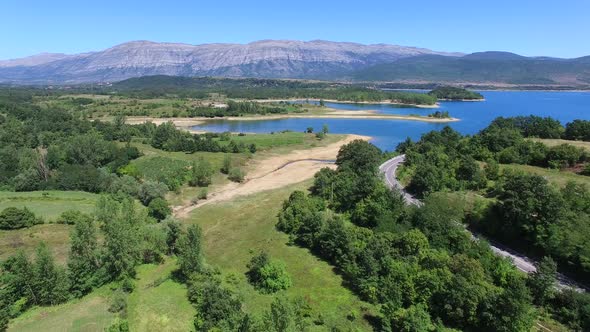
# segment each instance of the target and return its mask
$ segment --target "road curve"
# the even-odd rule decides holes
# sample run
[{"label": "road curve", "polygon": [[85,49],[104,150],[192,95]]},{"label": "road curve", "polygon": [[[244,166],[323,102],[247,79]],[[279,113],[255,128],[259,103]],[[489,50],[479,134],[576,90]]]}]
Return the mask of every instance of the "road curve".
[{"label": "road curve", "polygon": [[[397,179],[396,172],[399,166],[404,163],[406,155],[402,154],[386,161],[379,168],[380,172],[384,175],[384,180],[387,186],[400,192],[403,196],[407,204],[421,206],[423,203],[407,192]],[[523,255],[489,240],[478,234],[466,229],[471,234],[472,238],[476,240],[483,239],[488,241],[493,252],[499,256],[509,258],[520,271],[527,273],[532,273],[536,271],[536,263],[529,258]],[[572,288],[578,291],[583,291],[585,287],[581,285],[561,274],[558,274],[557,288]]]}]

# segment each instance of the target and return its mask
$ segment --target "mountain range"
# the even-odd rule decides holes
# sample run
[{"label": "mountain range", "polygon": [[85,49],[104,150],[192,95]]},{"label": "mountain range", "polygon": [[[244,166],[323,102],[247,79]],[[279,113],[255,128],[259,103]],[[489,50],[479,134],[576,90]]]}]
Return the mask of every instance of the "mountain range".
[{"label": "mountain range", "polygon": [[527,57],[505,52],[485,52],[469,54],[432,51],[428,49],[384,44],[365,45],[356,43],[323,41],[264,40],[246,44],[210,44],[194,45],[175,43],[159,43],[147,41],[135,41],[126,43],[101,51],[70,55],[50,53],[45,53],[24,58],[0,61],[0,83],[29,84],[67,84],[97,82],[113,82],[135,77],[155,75],[283,78],[358,81],[409,82],[437,82],[505,84],[537,84],[582,86],[590,84],[590,57],[567,59],[543,57]]}]

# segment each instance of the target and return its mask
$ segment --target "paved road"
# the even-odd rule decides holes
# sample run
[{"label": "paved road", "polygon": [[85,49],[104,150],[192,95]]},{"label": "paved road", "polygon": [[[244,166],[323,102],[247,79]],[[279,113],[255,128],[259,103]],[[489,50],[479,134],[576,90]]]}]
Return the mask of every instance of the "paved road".
[{"label": "paved road", "polygon": [[[380,171],[384,174],[385,182],[390,188],[394,188],[401,192],[405,200],[409,204],[419,206],[423,203],[404,190],[403,186],[399,182],[396,177],[397,168],[405,161],[405,156],[403,154],[388,160],[379,167]],[[518,253],[485,238],[466,229],[466,231],[470,232],[473,239],[477,240],[484,239],[489,242],[492,250],[496,255],[509,258],[518,269],[526,273],[531,273],[536,271],[536,266],[535,262],[524,255]],[[563,288],[570,287],[579,291],[584,291],[585,287],[576,283],[572,280],[563,275],[559,274],[558,277],[558,288]]]}]

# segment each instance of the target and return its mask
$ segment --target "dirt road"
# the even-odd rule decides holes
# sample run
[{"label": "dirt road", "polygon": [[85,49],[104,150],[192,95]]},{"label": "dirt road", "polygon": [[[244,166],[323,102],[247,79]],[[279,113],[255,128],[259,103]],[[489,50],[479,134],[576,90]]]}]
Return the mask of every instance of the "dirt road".
[{"label": "dirt road", "polygon": [[347,135],[345,139],[339,141],[323,147],[293,151],[287,154],[275,155],[255,162],[247,167],[249,171],[244,183],[229,183],[209,194],[209,198],[196,204],[190,204],[174,207],[174,215],[179,218],[185,217],[193,210],[204,205],[230,200],[234,197],[248,195],[267,190],[279,188],[287,185],[294,184],[312,178],[314,174],[322,168],[327,167],[335,168],[332,161],[336,159],[340,147],[356,139],[370,140],[370,137],[357,135]]}]

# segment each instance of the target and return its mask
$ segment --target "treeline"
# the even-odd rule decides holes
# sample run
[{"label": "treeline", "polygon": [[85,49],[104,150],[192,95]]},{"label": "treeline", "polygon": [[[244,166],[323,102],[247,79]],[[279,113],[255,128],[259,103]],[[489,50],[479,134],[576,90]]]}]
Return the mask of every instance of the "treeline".
[{"label": "treeline", "polygon": [[448,86],[443,86],[439,87],[436,87],[427,94],[442,100],[482,100],[484,96],[477,92],[471,91],[463,88]]},{"label": "treeline", "polygon": [[522,116],[505,118],[499,117],[492,122],[488,128],[495,127],[502,129],[512,129],[519,132],[524,137],[533,137],[547,139],[561,139],[581,141],[590,141],[590,121],[578,119],[567,123],[564,127],[559,121],[549,117],[532,116]]},{"label": "treeline", "polygon": [[[569,144],[565,144],[549,147],[542,143],[526,139],[526,137],[551,137],[561,132],[561,125],[554,119],[531,116],[514,118],[498,118],[487,127],[474,136],[464,136],[446,126],[441,132],[434,131],[424,134],[418,142],[407,140],[398,145],[397,152],[406,154],[406,166],[412,169],[414,174],[408,188],[419,195],[442,190],[481,189],[485,188],[488,180],[497,180],[499,167],[497,163],[508,164],[523,164],[553,168],[565,168],[584,164],[589,158],[588,153],[583,149]],[[479,168],[479,163],[486,163],[484,169]]]},{"label": "treeline", "polygon": [[210,152],[240,153],[247,152],[255,153],[257,149],[255,144],[247,145],[241,142],[237,142],[231,139],[231,135],[224,133],[220,134],[216,133],[198,134],[192,134],[186,131],[178,129],[172,122],[167,122],[157,125],[150,122],[131,126],[131,128],[137,130],[137,137],[143,137],[152,147],[167,151],[180,151],[190,153],[201,151]]},{"label": "treeline", "polygon": [[376,89],[340,83],[332,83],[286,80],[262,79],[233,79],[211,78],[194,78],[158,76],[134,78],[114,84],[110,92],[136,97],[162,96],[171,95],[185,96],[192,91],[198,94],[192,97],[202,98],[203,93],[220,93],[225,95],[229,98],[266,99],[298,98],[331,99],[346,101],[376,101],[393,100],[401,103],[416,104],[426,104],[430,105],[436,103],[436,98],[425,94],[408,92],[388,92]]},{"label": "treeline", "polygon": [[384,331],[433,331],[437,330],[506,331],[528,331],[536,319],[528,279],[516,270],[509,261],[494,255],[489,246],[482,241],[473,241],[459,222],[465,218],[463,209],[443,196],[431,194],[420,208],[407,208],[400,194],[387,189],[377,171],[382,159],[381,152],[375,147],[363,141],[355,141],[341,148],[337,160],[338,170],[324,169],[316,175],[310,195],[295,191],[284,204],[278,219],[277,229],[289,234],[294,243],[306,247],[338,268],[348,284],[362,299],[379,305],[381,309],[376,329]]},{"label": "treeline", "polygon": [[[340,83],[315,82],[305,81],[249,78],[237,79],[202,77],[197,78],[162,76],[146,76],[148,77],[133,78],[116,83],[109,87],[105,86],[100,87],[83,85],[71,87],[67,90],[36,91],[40,93],[55,95],[77,92],[84,93],[118,95],[118,96],[143,99],[169,97],[206,99],[211,93],[222,94],[229,98],[244,99],[267,99],[306,98],[362,102],[364,101],[377,102],[389,100],[401,103],[427,105],[436,104],[436,97],[422,93],[390,91],[384,91],[363,86]],[[203,114],[203,116],[210,116],[217,111],[209,108],[194,109],[195,114]],[[269,108],[266,112],[270,113]]]}]

